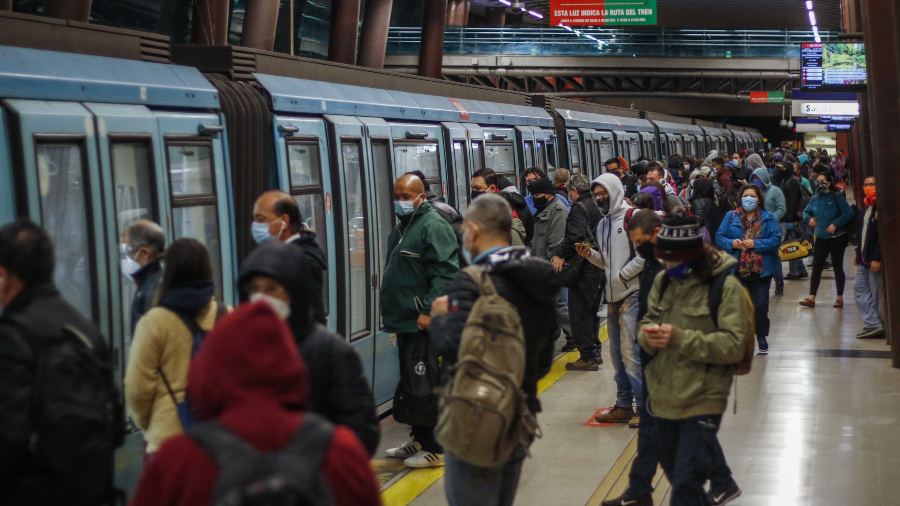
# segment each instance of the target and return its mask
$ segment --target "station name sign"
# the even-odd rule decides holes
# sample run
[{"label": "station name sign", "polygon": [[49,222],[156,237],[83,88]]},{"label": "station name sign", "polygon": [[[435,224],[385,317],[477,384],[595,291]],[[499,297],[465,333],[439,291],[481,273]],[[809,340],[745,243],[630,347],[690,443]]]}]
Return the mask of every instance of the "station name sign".
[{"label": "station name sign", "polygon": [[854,117],[859,115],[859,104],[856,102],[800,102],[798,108],[795,101],[794,110],[794,116],[832,116],[836,115],[845,116],[852,116]]},{"label": "station name sign", "polygon": [[551,24],[555,26],[561,24],[572,26],[601,26],[624,25],[657,25],[657,0],[550,0]]}]

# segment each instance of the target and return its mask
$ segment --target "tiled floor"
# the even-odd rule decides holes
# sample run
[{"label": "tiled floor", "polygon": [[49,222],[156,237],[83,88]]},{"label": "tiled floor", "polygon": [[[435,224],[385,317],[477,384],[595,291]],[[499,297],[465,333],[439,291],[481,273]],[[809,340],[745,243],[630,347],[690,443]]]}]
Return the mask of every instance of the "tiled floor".
[{"label": "tiled floor", "polygon": [[[756,358],[751,374],[739,379],[737,389],[738,414],[733,414],[733,394],[720,434],[726,457],[744,494],[731,504],[738,506],[769,505],[787,506],[798,505],[823,506],[837,505],[886,506],[900,504],[900,370],[892,369],[887,358],[850,358],[816,350],[889,350],[882,340],[859,340],[854,337],[862,327],[853,299],[853,259],[848,252],[845,308],[833,309],[834,294],[833,271],[826,271],[817,309],[803,308],[796,303],[807,295],[809,280],[788,282],[785,296],[772,296],[770,354]],[[584,506],[636,432],[623,426],[594,428],[582,425],[597,408],[611,405],[616,394],[606,344],[601,372],[568,373],[542,395],[544,411],[538,416],[545,436],[532,446],[532,458],[526,461],[516,502],[517,506]],[[411,502],[413,506],[445,505],[442,478]],[[405,428],[389,423],[385,428],[384,447],[406,439]]]}]

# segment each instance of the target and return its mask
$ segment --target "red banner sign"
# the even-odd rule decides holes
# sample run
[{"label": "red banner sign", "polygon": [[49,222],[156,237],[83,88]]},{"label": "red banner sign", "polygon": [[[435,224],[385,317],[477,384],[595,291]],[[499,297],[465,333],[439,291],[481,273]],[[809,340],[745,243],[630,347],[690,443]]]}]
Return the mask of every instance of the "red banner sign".
[{"label": "red banner sign", "polygon": [[551,0],[550,6],[551,20],[551,25],[582,26],[637,25],[657,25],[657,0]]},{"label": "red banner sign", "polygon": [[768,92],[751,92],[750,96],[751,100],[751,103],[768,103]]}]

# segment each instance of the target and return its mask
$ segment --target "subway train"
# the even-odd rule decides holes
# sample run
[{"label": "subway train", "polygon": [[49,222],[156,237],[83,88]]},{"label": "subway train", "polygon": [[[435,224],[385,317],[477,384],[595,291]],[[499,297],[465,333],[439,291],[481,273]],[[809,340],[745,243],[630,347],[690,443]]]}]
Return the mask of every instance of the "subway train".
[{"label": "subway train", "polygon": [[[763,137],[755,130],[651,113],[406,76],[271,53],[228,47],[168,46],[163,37],[70,23],[49,35],[0,39],[0,225],[24,215],[41,224],[54,239],[57,257],[56,282],[65,297],[96,322],[111,342],[118,381],[122,380],[131,342],[129,308],[136,286],[120,272],[119,236],[136,219],[159,221],[170,241],[183,237],[197,238],[208,247],[215,267],[217,296],[230,305],[237,302],[235,281],[241,260],[254,247],[249,231],[253,202],[262,191],[278,188],[295,196],[307,225],[316,232],[329,263],[325,292],[329,327],[345,336],[360,354],[377,404],[387,408],[400,374],[397,354],[380,322],[379,292],[388,236],[394,224],[391,187],[398,175],[421,169],[434,192],[464,213],[470,199],[470,176],[485,166],[517,182],[524,193],[523,170],[534,165],[551,172],[560,167],[596,178],[605,160],[618,155],[632,162],[641,156],[663,160],[672,153],[704,157],[709,150],[761,149]],[[65,36],[72,46],[45,47],[54,36]],[[109,57],[128,47],[138,47],[133,57]],[[104,44],[85,43],[101,36]]]}]

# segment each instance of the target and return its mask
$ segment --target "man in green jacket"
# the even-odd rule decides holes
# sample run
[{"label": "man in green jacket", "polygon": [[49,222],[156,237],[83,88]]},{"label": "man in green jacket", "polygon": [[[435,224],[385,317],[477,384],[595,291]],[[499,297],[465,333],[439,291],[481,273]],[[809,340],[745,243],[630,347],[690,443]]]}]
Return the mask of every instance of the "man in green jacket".
[{"label": "man in green jacket", "polygon": [[[732,268],[737,260],[704,244],[697,218],[676,212],[664,221],[657,238],[655,254],[666,270],[656,278],[648,298],[648,312],[640,323],[639,345],[653,357],[644,372],[649,396],[646,410],[656,417],[656,433],[660,462],[673,487],[671,506],[722,505],[741,494],[722,455],[716,436],[727,402],[736,364],[743,358],[753,322],[743,288],[735,276],[726,277],[716,319],[711,315],[708,297],[712,280],[719,274]],[[709,496],[702,490],[707,477],[713,482]]]},{"label": "man in green jacket", "polygon": [[382,280],[380,302],[382,321],[386,331],[397,335],[400,359],[400,380],[394,397],[393,414],[396,421],[412,425],[412,435],[408,442],[387,451],[387,457],[403,458],[406,465],[412,467],[429,467],[443,465],[443,451],[434,438],[433,431],[437,416],[437,398],[432,389],[440,384],[437,357],[429,342],[428,330],[433,299],[443,294],[459,270],[458,245],[453,229],[433,208],[427,201],[422,180],[408,173],[397,180],[394,189],[394,210],[399,222],[392,231],[388,241],[388,253]]}]

